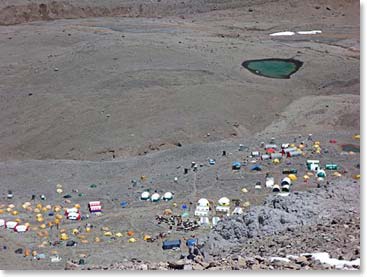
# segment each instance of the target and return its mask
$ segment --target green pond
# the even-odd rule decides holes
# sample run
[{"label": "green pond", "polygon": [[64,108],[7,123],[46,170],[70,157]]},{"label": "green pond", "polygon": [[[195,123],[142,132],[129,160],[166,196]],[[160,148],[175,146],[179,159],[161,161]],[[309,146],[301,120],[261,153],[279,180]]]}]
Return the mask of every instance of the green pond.
[{"label": "green pond", "polygon": [[348,152],[353,151],[351,152],[359,153],[360,151],[360,147],[358,145],[350,144],[345,144],[343,145],[342,146],[342,150]]},{"label": "green pond", "polygon": [[298,69],[304,64],[301,61],[293,59],[282,59],[270,58],[272,59],[250,60],[246,61],[242,63],[242,67],[243,66],[251,72],[257,75],[270,78],[289,79],[291,75],[298,71]]}]

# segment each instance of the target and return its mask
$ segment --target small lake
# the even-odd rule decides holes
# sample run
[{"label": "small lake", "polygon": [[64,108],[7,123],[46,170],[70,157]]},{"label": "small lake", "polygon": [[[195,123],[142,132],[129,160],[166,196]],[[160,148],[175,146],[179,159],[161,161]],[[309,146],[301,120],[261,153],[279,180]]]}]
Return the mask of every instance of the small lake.
[{"label": "small lake", "polygon": [[298,60],[292,59],[284,59],[270,58],[272,59],[249,60],[242,63],[242,67],[243,66],[251,72],[257,75],[270,78],[289,79],[291,75],[298,71],[303,64],[303,62]]}]

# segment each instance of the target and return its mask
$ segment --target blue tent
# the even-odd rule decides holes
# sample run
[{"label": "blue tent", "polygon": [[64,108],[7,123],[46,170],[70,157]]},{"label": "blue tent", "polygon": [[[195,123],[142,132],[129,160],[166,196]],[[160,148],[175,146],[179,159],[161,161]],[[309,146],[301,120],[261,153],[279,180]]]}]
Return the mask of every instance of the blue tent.
[{"label": "blue tent", "polygon": [[261,166],[256,164],[257,165],[255,165],[251,167],[251,171],[261,171],[262,170]]},{"label": "blue tent", "polygon": [[120,204],[121,207],[123,208],[127,207],[128,203],[126,201],[122,201]]},{"label": "blue tent", "polygon": [[166,240],[164,241],[162,246],[163,250],[166,250],[176,248],[180,248],[181,244],[181,240]]},{"label": "blue tent", "polygon": [[241,163],[239,162],[233,162],[232,165],[232,169],[237,170],[239,170],[241,167]]}]

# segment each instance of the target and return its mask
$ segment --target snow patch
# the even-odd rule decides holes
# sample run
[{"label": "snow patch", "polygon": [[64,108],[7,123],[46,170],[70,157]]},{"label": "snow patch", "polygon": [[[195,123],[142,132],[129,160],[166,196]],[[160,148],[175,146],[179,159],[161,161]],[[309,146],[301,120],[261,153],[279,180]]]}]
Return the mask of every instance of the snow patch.
[{"label": "snow patch", "polygon": [[270,36],[292,36],[296,34],[294,32],[286,31],[284,32],[279,32],[270,34]]}]

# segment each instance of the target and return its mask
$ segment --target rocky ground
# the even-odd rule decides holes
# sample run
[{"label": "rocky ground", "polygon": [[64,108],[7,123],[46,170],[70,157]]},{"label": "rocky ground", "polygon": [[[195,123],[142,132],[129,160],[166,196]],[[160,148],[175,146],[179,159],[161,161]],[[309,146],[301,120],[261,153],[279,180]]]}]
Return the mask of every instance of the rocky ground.
[{"label": "rocky ground", "polygon": [[[304,226],[296,225],[292,222],[285,222],[281,219],[277,223],[272,210],[267,210],[261,215],[271,221],[264,225],[263,229],[267,226],[274,230],[280,221],[284,228],[278,228],[277,232],[265,235],[260,232],[255,232],[249,239],[247,234],[239,237],[244,241],[231,244],[231,236],[227,233],[236,232],[238,228],[245,228],[250,226],[239,217],[230,219],[220,222],[210,234],[209,240],[204,239],[204,248],[208,246],[216,235],[223,236],[223,227],[225,225],[227,238],[224,238],[227,247],[222,247],[223,252],[216,255],[201,250],[204,256],[200,255],[189,257],[183,256],[181,260],[165,263],[151,263],[136,259],[123,263],[118,263],[102,266],[96,266],[90,265],[81,267],[72,263],[66,264],[66,269],[80,269],[89,270],[96,269],[103,270],[107,269],[154,270],[165,270],[169,269],[184,270],[241,270],[245,269],[258,270],[278,270],[282,269],[295,270],[359,269],[359,265],[350,265],[342,267],[323,263],[312,257],[311,253],[327,252],[334,259],[346,261],[353,261],[360,258],[360,245],[359,184],[350,184],[351,187],[347,188],[343,185],[332,185],[302,193],[295,193],[298,202],[293,202],[287,198],[282,198],[283,202],[287,202],[287,216],[307,207],[317,210],[309,198],[316,198],[327,212],[334,214],[331,210],[338,209],[334,216],[320,217],[312,213],[313,222],[304,223]],[[347,198],[341,207],[336,207],[332,204],[340,203],[338,197]],[[243,218],[247,218],[247,223],[252,216],[251,212],[258,209],[257,207],[250,210]],[[280,200],[275,197],[270,197],[263,206],[268,206],[268,201]],[[303,217],[299,215],[298,219],[309,219],[310,215]],[[217,246],[210,246],[210,250],[218,250]],[[346,190],[357,194],[344,193]],[[280,206],[276,206],[273,210],[278,210]],[[259,222],[259,216],[254,219]],[[289,257],[288,262],[283,259]],[[237,236],[232,235],[232,240]]]}]

